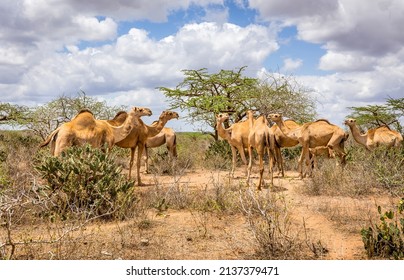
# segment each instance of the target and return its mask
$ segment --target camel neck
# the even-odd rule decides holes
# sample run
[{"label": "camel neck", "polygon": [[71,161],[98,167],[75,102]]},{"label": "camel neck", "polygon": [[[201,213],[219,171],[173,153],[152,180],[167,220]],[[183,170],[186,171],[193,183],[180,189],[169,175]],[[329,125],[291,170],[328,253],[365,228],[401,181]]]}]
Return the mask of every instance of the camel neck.
[{"label": "camel neck", "polygon": [[153,124],[154,125],[148,126],[146,124],[146,126],[148,130],[148,134],[147,132],[148,137],[152,137],[158,134],[163,128],[167,122],[167,121],[160,118],[157,123]]},{"label": "camel neck", "polygon": [[287,137],[288,137],[294,140],[298,140],[299,132],[300,134],[301,127],[295,128],[296,129],[291,129],[284,124],[283,120],[277,122],[277,124],[282,133]]},{"label": "camel neck", "polygon": [[229,137],[229,133],[223,126],[223,122],[218,120],[217,123],[216,128],[217,126],[217,130],[219,137],[220,137],[224,139],[228,139]]},{"label": "camel neck", "polygon": [[365,146],[366,146],[367,138],[367,134],[361,134],[357,125],[351,125],[353,126],[349,126],[349,127],[356,142]]}]

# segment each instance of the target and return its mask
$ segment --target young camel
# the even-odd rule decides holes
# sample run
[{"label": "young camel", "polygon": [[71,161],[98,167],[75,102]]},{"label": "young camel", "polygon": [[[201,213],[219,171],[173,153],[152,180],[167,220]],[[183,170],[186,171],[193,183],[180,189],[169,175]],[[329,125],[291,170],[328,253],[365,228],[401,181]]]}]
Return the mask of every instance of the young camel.
[{"label": "young camel", "polygon": [[[275,138],[274,151],[275,156],[274,160],[277,164],[279,172],[283,178],[284,176],[284,170],[283,159],[281,151],[281,148],[288,148],[293,147],[299,144],[300,143],[296,140],[285,136],[279,128],[277,124],[275,124],[270,128],[271,134],[273,134]],[[294,121],[292,120],[285,120],[284,125],[293,130],[299,127],[301,126]]]},{"label": "young camel", "polygon": [[105,144],[107,148],[111,148],[116,143],[127,137],[135,125],[135,121],[136,117],[141,116],[143,108],[133,107],[127,115],[129,116],[126,120],[119,125],[112,125],[105,121],[95,119],[93,113],[86,109],[81,111],[70,121],[63,124],[51,133],[47,138],[40,146],[41,147],[47,146],[50,142],[51,151],[52,155],[59,156],[64,149],[71,146],[82,145],[87,143],[94,147],[103,147]]},{"label": "young camel", "polygon": [[[175,112],[169,111],[163,111],[160,116],[158,122],[154,125],[150,126],[145,124],[139,117],[137,120],[135,126],[126,138],[116,143],[116,145],[122,148],[130,148],[131,152],[129,168],[129,180],[131,177],[131,172],[134,160],[136,148],[138,153],[137,156],[136,169],[137,167],[137,181],[139,186],[144,185],[141,181],[140,172],[140,167],[141,159],[146,142],[148,137],[152,137],[158,134],[163,128],[168,121],[175,118],[179,119],[179,115]],[[118,124],[123,122],[126,120],[127,116],[126,112],[120,112],[111,120],[107,121],[112,124]]]},{"label": "young camel", "polygon": [[[146,173],[149,173],[149,169],[148,158],[149,158],[148,151],[149,148],[153,148],[161,146],[165,144],[166,144],[167,149],[171,158],[171,160],[173,160],[178,157],[177,156],[176,141],[176,134],[174,130],[172,128],[164,127],[158,134],[152,137],[147,138],[144,151],[145,157],[145,169]],[[158,122],[154,122],[156,123],[152,123],[152,126],[153,125]]]},{"label": "young camel", "polygon": [[249,121],[253,120],[253,111],[249,110],[247,114],[248,119],[240,122],[235,123],[228,128],[224,128],[223,123],[225,121],[229,118],[229,114],[225,113],[218,114],[216,117],[216,128],[220,137],[226,140],[229,144],[231,148],[232,154],[232,166],[231,175],[233,178],[235,170],[237,159],[237,151],[238,151],[244,164],[247,168],[247,160],[245,154],[245,149],[248,149],[248,138],[250,127]]},{"label": "young camel", "polygon": [[309,175],[311,175],[312,168],[309,148],[314,148],[320,146],[325,146],[334,151],[341,160],[341,164],[345,166],[345,161],[346,153],[344,149],[344,143],[347,138],[347,136],[343,129],[330,123],[326,120],[318,120],[314,122],[306,123],[295,129],[290,129],[284,125],[281,114],[270,114],[269,116],[271,120],[275,122],[286,136],[298,141],[302,148],[302,152],[299,160],[298,167],[300,178],[304,178],[306,174],[303,171],[303,160],[309,168]]},{"label": "young camel", "polygon": [[399,147],[403,142],[403,138],[400,133],[385,126],[377,127],[379,128],[369,129],[365,134],[361,134],[355,119],[346,119],[345,124],[349,127],[356,142],[366,147],[366,149],[371,150],[379,146],[385,146],[388,148],[395,147]]},{"label": "young camel", "polygon": [[263,159],[266,149],[269,153],[269,169],[270,175],[271,185],[273,185],[273,164],[274,152],[273,154],[274,146],[274,136],[271,132],[266,119],[264,116],[260,116],[254,121],[253,119],[249,119],[250,125],[248,152],[249,154],[249,160],[247,178],[247,184],[249,184],[250,177],[251,173],[253,156],[253,149],[255,148],[257,152],[259,159],[259,177],[258,190],[261,190],[261,187],[264,183],[263,176],[264,168],[264,164]]},{"label": "young camel", "polygon": [[335,158],[335,153],[329,147],[325,146],[320,146],[313,148],[309,148],[310,156],[310,163],[313,169],[318,167],[318,163],[317,158],[319,156],[324,156],[328,158]]}]

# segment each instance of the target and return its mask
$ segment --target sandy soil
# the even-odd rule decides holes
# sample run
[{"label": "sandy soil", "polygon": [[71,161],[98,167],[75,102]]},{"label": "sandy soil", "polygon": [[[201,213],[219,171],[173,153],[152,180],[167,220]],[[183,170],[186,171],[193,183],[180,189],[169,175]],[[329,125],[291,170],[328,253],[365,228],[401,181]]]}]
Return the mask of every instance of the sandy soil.
[{"label": "sandy soil", "polygon": [[[301,189],[304,185],[303,181],[298,178],[298,172],[288,171],[284,178],[275,178],[275,189],[265,189],[261,192],[275,191],[285,196],[295,223],[301,227],[305,226],[308,241],[314,244],[320,243],[324,251],[318,258],[340,260],[366,259],[366,256],[360,234],[361,225],[365,226],[369,216],[375,208],[375,204],[386,198],[365,197],[363,198],[307,196],[302,194]],[[254,238],[244,217],[240,213],[229,216],[211,215],[203,217],[188,210],[181,211],[168,209],[161,215],[153,216],[154,226],[149,230],[144,232],[143,242],[147,243],[147,248],[149,255],[151,247],[162,251],[153,253],[156,258],[179,259],[250,259],[254,253]],[[227,171],[208,172],[210,171],[189,172],[179,178],[174,178],[170,176],[158,176],[159,184],[169,185],[176,181],[193,188],[204,188],[220,182],[227,182],[234,183],[244,178],[244,170],[238,169],[234,180],[230,179]],[[152,187],[156,181],[156,176],[143,174],[143,180],[146,184],[143,189]],[[164,240],[164,248],[157,249],[149,244],[158,242]],[[349,215],[351,220],[347,221],[344,217]],[[257,175],[252,180],[257,181]],[[147,257],[145,254],[139,258]]]}]

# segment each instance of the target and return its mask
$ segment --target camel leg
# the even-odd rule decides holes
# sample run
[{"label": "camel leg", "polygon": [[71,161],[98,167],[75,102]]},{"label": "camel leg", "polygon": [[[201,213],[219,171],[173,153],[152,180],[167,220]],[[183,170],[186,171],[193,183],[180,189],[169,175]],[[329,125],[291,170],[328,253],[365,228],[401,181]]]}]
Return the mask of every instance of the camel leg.
[{"label": "camel leg", "polygon": [[346,153],[344,149],[344,143],[346,139],[344,136],[334,136],[333,134],[333,136],[330,140],[327,145],[328,148],[334,152],[334,154],[336,153],[340,159],[341,165],[344,166],[345,166],[346,162]]},{"label": "camel leg", "polygon": [[[310,154],[308,145],[303,145],[301,155],[299,159],[298,164],[299,177],[302,179],[306,176],[306,172],[304,172],[304,166],[303,162],[306,164],[304,165],[309,165],[310,163]],[[310,165],[309,170],[311,170],[311,166]]]},{"label": "camel leg", "polygon": [[268,150],[269,162],[269,172],[270,176],[271,186],[273,186],[273,169],[275,158],[276,158],[275,153],[273,150],[274,149],[269,148]]},{"label": "camel leg", "polygon": [[[277,163],[278,168],[279,170],[278,174],[284,177],[284,171],[283,158],[281,153],[281,149],[278,147],[276,147],[275,150],[275,157],[274,157]],[[271,150],[269,150],[269,153],[271,153]]]},{"label": "camel leg", "polygon": [[252,149],[253,149],[251,145],[248,149],[249,157],[249,161],[247,169],[247,185],[249,185],[251,172],[252,168],[252,151],[253,153]]},{"label": "camel leg", "polygon": [[298,161],[298,170],[300,179],[303,179],[303,161],[305,157],[305,152],[303,147],[302,150],[302,151]]},{"label": "camel leg", "polygon": [[244,149],[243,147],[239,147],[238,150],[241,157],[242,161],[245,166],[247,166],[248,163],[246,158]]},{"label": "camel leg", "polygon": [[259,177],[258,190],[261,190],[261,187],[263,183],[263,176],[264,170],[263,157],[264,151],[259,151]]},{"label": "camel leg", "polygon": [[140,172],[140,168],[142,155],[144,150],[144,144],[139,143],[137,146],[138,148],[137,160],[136,164],[137,178],[138,182],[138,186],[142,186],[144,184],[141,181]]},{"label": "camel leg", "polygon": [[131,153],[129,165],[129,173],[128,177],[130,181],[131,178],[131,172],[134,160],[135,148],[131,148]]},{"label": "camel leg", "polygon": [[145,173],[149,173],[149,169],[148,158],[149,160],[148,148],[146,147],[144,147],[145,161]]},{"label": "camel leg", "polygon": [[236,162],[237,152],[235,147],[233,146],[231,146],[232,156],[232,162],[231,177],[234,177],[234,174],[236,166]]}]

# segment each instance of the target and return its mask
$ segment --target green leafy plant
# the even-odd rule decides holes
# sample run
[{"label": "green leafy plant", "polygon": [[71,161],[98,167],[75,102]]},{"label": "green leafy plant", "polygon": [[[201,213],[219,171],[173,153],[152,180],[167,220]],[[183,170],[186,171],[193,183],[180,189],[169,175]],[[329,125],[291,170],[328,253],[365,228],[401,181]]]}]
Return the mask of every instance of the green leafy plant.
[{"label": "green leafy plant", "polygon": [[404,259],[404,197],[399,202],[397,209],[394,213],[392,210],[382,213],[382,208],[378,205],[378,212],[380,216],[380,224],[376,225],[372,225],[367,229],[362,229],[361,232],[363,243],[369,258],[376,257],[400,259]]},{"label": "green leafy plant", "polygon": [[60,157],[56,157],[44,156],[35,167],[41,174],[42,178],[46,180],[46,185],[55,203],[53,209],[64,217],[67,217],[71,213],[85,214],[86,217],[93,217],[97,216],[122,218],[127,214],[129,206],[135,201],[133,190],[133,182],[127,181],[121,173],[121,167],[116,165],[112,154],[105,153],[99,149],[95,149],[88,145],[80,147],[73,147],[64,151]]}]

